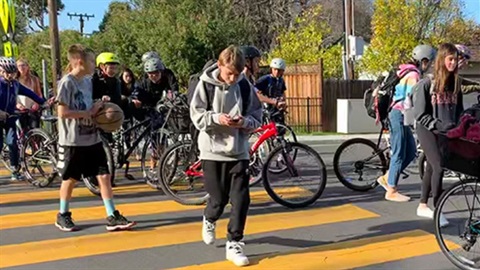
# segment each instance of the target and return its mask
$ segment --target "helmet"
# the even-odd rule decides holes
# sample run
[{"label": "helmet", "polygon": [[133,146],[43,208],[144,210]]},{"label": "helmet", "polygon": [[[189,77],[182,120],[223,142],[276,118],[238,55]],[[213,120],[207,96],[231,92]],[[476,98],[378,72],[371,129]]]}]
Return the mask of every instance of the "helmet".
[{"label": "helmet", "polygon": [[431,62],[435,57],[436,53],[436,51],[432,46],[428,45],[417,45],[413,50],[412,55],[413,59],[418,60],[416,61],[421,61],[424,59],[426,59]]},{"label": "helmet", "polygon": [[160,59],[151,58],[146,61],[144,65],[144,71],[147,73],[152,72],[165,70],[165,66],[164,65]]},{"label": "helmet", "polygon": [[257,57],[261,57],[261,52],[254,46],[250,46],[250,45],[248,46],[241,46],[240,49],[244,55],[246,59],[256,58]]},{"label": "helmet", "polygon": [[18,71],[16,63],[14,59],[13,58],[5,57],[0,57],[0,68],[4,70],[5,72],[10,74],[15,73]]},{"label": "helmet", "polygon": [[96,59],[96,65],[99,66],[100,64],[104,64],[111,63],[120,64],[120,62],[118,58],[114,53],[108,52],[103,52],[98,55]]},{"label": "helmet", "polygon": [[271,60],[270,67],[273,68],[283,70],[287,69],[286,68],[286,64],[285,60],[284,60],[280,58],[275,58]]},{"label": "helmet", "polygon": [[143,54],[141,59],[144,64],[147,60],[148,60],[152,58],[159,59],[160,59],[160,58],[157,52],[153,51],[148,51],[150,52],[147,52]]},{"label": "helmet", "polygon": [[456,44],[455,46],[457,49],[460,55],[462,55],[465,59],[469,60],[472,57],[471,52],[467,46],[460,44]]},{"label": "helmet", "polygon": [[460,44],[456,44],[455,46],[457,49],[460,57],[461,55],[462,57],[462,58],[458,63],[459,68],[462,68],[466,63],[467,65],[468,61],[471,57],[471,52],[468,48],[467,46]]}]

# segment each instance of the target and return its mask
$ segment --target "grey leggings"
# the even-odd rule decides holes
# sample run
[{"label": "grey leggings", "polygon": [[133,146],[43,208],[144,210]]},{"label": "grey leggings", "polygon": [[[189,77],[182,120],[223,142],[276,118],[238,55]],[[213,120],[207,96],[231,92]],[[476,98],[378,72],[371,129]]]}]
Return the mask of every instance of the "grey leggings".
[{"label": "grey leggings", "polygon": [[422,190],[421,194],[420,203],[427,203],[430,192],[432,192],[434,206],[436,207],[439,198],[442,192],[443,169],[441,162],[441,155],[437,143],[435,135],[430,131],[421,125],[417,123],[417,127],[416,130],[418,138],[427,160],[427,164],[425,173],[422,180]]}]

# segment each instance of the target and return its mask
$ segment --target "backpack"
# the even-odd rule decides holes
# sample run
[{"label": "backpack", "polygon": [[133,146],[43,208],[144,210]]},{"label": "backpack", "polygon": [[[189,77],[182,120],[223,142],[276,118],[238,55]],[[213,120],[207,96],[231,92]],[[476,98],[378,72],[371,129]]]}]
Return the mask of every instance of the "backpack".
[{"label": "backpack", "polygon": [[[192,98],[197,86],[200,81],[200,77],[207,68],[214,64],[218,60],[209,60],[203,68],[201,72],[194,74],[190,76],[188,85],[187,96],[188,104],[191,104]],[[240,88],[240,92],[242,100],[242,115],[246,114],[248,107],[250,103],[250,96],[251,88],[250,84],[246,78],[244,78],[238,82]],[[215,91],[215,86],[209,83],[203,82],[207,97],[207,110],[211,110],[211,105],[213,102]]]},{"label": "backpack", "polygon": [[388,75],[378,87],[374,89],[367,89],[364,98],[366,104],[367,110],[368,115],[377,120],[377,122],[381,122],[384,127],[387,127],[386,120],[391,109],[393,105],[393,97],[395,93],[395,88],[398,84],[402,78],[412,71],[418,72],[417,69],[405,69],[399,76],[398,73],[399,69],[396,68],[390,71]]}]

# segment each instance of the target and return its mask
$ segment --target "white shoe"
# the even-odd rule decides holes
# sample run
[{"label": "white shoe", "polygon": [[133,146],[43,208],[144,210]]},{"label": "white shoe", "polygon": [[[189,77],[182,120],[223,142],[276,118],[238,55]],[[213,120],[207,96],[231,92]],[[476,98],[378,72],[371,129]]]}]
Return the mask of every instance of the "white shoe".
[{"label": "white shoe", "polygon": [[227,241],[226,246],[226,259],[232,262],[237,266],[245,266],[249,264],[249,261],[246,255],[244,254],[242,246],[246,245],[242,242],[231,241]]},{"label": "white shoe", "polygon": [[441,228],[445,227],[449,225],[449,221],[447,220],[443,214],[442,212],[440,215],[440,226]]},{"label": "white shoe", "polygon": [[430,208],[426,207],[418,207],[417,210],[417,216],[426,218],[431,219],[433,219],[434,215],[434,213]]},{"label": "white shoe", "polygon": [[214,244],[214,243],[216,239],[215,231],[216,225],[217,224],[209,222],[203,215],[202,237],[202,238],[205,244],[210,245]]}]

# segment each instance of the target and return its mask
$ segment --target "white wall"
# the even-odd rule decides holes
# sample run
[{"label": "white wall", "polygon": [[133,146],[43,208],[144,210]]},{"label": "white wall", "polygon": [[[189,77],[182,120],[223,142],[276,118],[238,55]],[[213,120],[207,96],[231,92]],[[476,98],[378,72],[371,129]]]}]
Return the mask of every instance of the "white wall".
[{"label": "white wall", "polygon": [[374,119],[367,115],[363,102],[363,99],[337,99],[337,133],[376,133],[380,131],[380,126],[375,125],[375,119]]},{"label": "white wall", "polygon": [[[375,125],[375,120],[367,115],[366,110],[363,103],[363,99],[337,99],[337,133],[376,133],[380,131],[380,126]],[[472,93],[464,96],[464,108],[468,108],[477,103],[477,93]]]}]

